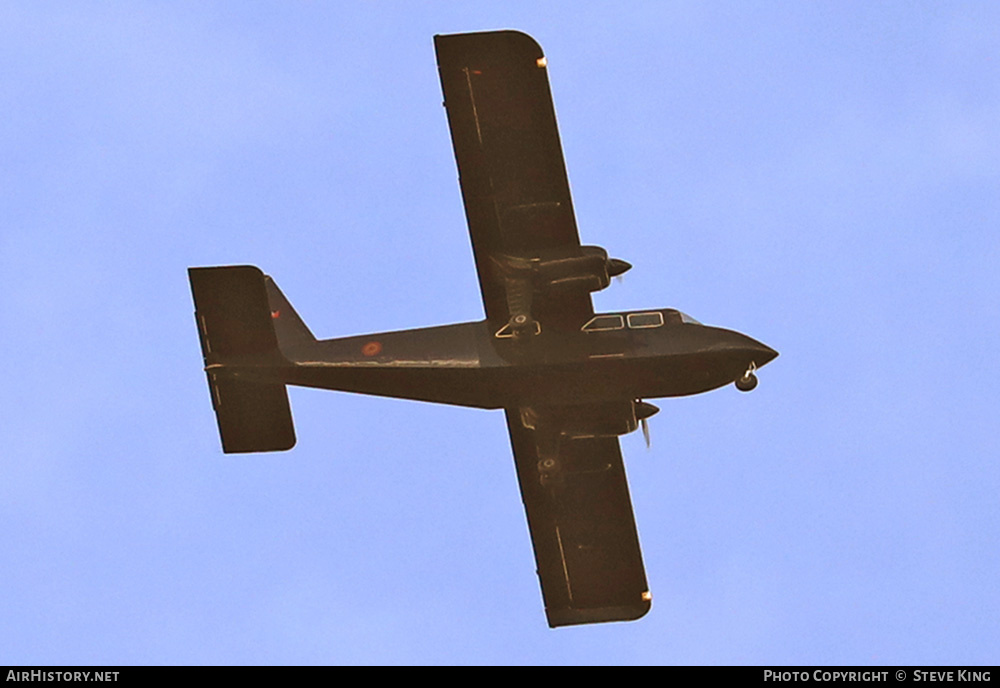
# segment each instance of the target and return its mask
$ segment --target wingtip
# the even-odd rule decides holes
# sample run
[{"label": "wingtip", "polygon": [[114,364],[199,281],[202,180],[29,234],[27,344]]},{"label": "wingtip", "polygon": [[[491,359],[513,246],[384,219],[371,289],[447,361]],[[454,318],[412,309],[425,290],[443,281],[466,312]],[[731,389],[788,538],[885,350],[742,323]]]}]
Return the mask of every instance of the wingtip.
[{"label": "wingtip", "polygon": [[546,609],[547,622],[550,628],[587,624],[635,621],[645,616],[651,609],[652,599],[648,592],[644,592],[639,603],[625,606],[578,609],[571,608],[553,609]]},{"label": "wingtip", "polygon": [[518,30],[510,29],[501,30],[447,34],[435,34],[433,38],[436,50],[440,53],[442,49],[451,46],[459,50],[468,49],[469,43],[475,43],[477,52],[486,53],[496,52],[499,47],[502,52],[523,52],[530,55],[533,60],[538,60],[544,58],[544,52],[537,40],[528,34]]}]

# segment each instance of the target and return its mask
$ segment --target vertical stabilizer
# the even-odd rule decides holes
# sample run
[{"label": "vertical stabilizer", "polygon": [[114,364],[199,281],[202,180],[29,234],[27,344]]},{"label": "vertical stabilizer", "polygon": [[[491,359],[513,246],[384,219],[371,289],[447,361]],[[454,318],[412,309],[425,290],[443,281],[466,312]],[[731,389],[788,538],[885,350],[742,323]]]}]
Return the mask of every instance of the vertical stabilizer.
[{"label": "vertical stabilizer", "polygon": [[299,346],[313,343],[317,340],[270,276],[265,276],[265,282],[271,317],[274,332],[277,338],[277,345],[283,353],[288,352]]}]

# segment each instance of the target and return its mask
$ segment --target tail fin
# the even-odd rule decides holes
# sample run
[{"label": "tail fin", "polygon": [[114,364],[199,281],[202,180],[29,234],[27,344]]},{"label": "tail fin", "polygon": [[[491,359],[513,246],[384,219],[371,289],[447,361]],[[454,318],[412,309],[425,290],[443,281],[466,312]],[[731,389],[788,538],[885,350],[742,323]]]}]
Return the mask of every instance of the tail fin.
[{"label": "tail fin", "polygon": [[253,265],[208,268],[189,268],[189,274],[207,376],[224,452],[233,453],[289,450],[295,443],[295,434],[285,385],[279,382],[265,382],[241,379],[226,375],[226,365],[261,365],[277,364],[282,361],[265,276]]},{"label": "tail fin", "polygon": [[313,343],[317,340],[270,276],[264,276],[271,318],[279,349],[283,352],[288,352],[300,345]]}]

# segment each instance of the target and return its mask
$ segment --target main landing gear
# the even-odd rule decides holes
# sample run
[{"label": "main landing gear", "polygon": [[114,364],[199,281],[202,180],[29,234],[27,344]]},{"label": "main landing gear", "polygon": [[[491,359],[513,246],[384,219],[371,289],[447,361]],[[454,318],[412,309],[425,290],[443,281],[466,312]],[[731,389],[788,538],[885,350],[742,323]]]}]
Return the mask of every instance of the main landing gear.
[{"label": "main landing gear", "polygon": [[735,381],[735,385],[739,391],[744,392],[752,391],[758,385],[758,380],[754,372],[756,370],[756,366],[754,362],[751,362],[750,365],[742,377]]},{"label": "main landing gear", "polygon": [[544,487],[548,487],[556,485],[561,479],[560,463],[557,458],[551,457],[541,458],[537,465],[539,476],[539,482]]},{"label": "main landing gear", "polygon": [[534,320],[529,316],[523,313],[512,316],[508,324],[515,337],[522,337],[530,335],[534,335],[540,333],[540,327],[538,322]]}]

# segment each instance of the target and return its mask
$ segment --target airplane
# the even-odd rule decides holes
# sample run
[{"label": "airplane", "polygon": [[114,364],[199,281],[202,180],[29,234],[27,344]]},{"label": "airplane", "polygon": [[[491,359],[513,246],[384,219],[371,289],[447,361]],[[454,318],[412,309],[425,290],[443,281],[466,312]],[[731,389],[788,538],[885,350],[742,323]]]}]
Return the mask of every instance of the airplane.
[{"label": "airplane", "polygon": [[536,562],[549,627],[640,619],[651,604],[618,437],[642,427],[648,441],[647,419],[659,410],[646,399],[697,394],[732,384],[744,392],[757,386],[756,370],[777,357],[777,351],[741,333],[705,325],[673,308],[596,314],[590,297],[632,266],[599,247],[580,244],[542,49],[531,37],[516,30],[434,36],[437,63],[486,318],[481,321],[318,341],[270,277],[253,265],[189,268],[205,370],[224,453],[283,451],[296,442],[286,385],[294,385],[504,411]]}]

